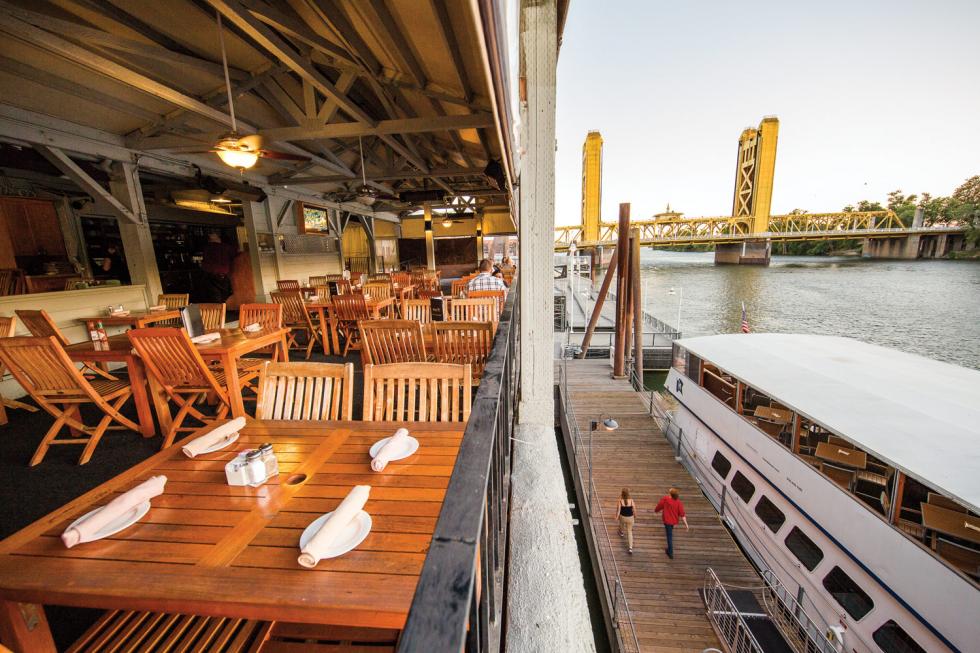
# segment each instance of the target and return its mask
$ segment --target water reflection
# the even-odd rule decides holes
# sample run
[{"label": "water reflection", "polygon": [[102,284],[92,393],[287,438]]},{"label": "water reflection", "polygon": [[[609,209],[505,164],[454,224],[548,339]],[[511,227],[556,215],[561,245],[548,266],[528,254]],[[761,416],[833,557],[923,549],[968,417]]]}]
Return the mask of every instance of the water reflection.
[{"label": "water reflection", "polygon": [[[744,300],[750,325],[753,332],[782,332],[842,335],[980,369],[980,263],[967,261],[874,261],[856,258],[774,257],[771,267],[737,266],[714,266],[711,253],[679,253],[643,250],[644,306],[658,317],[675,325],[681,288],[683,293],[682,330],[688,336],[738,332],[741,320],[741,304]],[[669,288],[675,288],[675,295],[668,295]]]}]

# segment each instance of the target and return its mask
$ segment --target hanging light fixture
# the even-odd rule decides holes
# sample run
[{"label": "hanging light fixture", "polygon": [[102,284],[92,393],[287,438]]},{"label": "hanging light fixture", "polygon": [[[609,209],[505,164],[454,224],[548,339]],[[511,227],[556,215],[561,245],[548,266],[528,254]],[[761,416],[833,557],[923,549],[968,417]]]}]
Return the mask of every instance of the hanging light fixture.
[{"label": "hanging light fixture", "polygon": [[452,219],[450,217],[446,216],[442,221],[442,225],[444,228],[448,228],[452,227],[453,223]]},{"label": "hanging light fixture", "polygon": [[226,149],[218,149],[217,154],[222,161],[227,165],[235,168],[246,169],[253,167],[256,163],[258,159],[258,153],[253,151],[230,150]]}]

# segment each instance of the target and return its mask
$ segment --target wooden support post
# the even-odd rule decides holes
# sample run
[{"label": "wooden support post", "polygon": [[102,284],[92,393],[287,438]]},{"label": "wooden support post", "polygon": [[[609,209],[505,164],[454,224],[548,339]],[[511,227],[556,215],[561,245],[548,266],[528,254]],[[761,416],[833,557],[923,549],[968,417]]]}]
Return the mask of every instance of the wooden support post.
[{"label": "wooden support post", "polygon": [[369,258],[369,274],[375,274],[381,271],[377,267],[377,256],[375,236],[375,223],[373,217],[365,216],[360,216],[360,221],[367,237]]},{"label": "wooden support post", "polygon": [[792,450],[795,454],[799,455],[800,451],[802,426],[802,419],[800,415],[794,413],[793,422],[793,429]]},{"label": "wooden support post", "polygon": [[618,259],[618,250],[614,250],[610,263],[610,267],[604,277],[599,290],[594,308],[582,340],[581,351],[577,357],[584,360],[588,350],[608,292],[608,290],[614,277],[613,272]]},{"label": "wooden support post", "polygon": [[434,248],[434,239],[432,225],[432,219],[431,206],[429,202],[423,203],[424,217],[424,231],[426,251],[426,265],[428,270],[435,270],[436,266]]},{"label": "wooden support post", "polygon": [[[261,203],[243,200],[242,204],[243,214],[243,221],[248,241],[250,265],[252,271],[255,294],[255,301],[261,302],[266,301],[267,291],[263,279],[261,254],[258,233],[268,227],[264,206]],[[274,248],[280,247],[278,241],[274,239]]]},{"label": "wooden support post", "polygon": [[[617,275],[617,287],[613,378],[623,378],[625,374],[624,364],[626,344],[628,288],[626,284],[628,267],[628,238],[630,218],[630,203],[621,203],[619,207],[619,223],[617,249],[618,256]],[[611,265],[609,273],[613,272]]]},{"label": "wooden support post", "polygon": [[900,471],[896,470],[894,495],[891,502],[891,513],[889,517],[893,524],[897,524],[900,520],[902,504],[905,486],[905,474]]},{"label": "wooden support post", "polygon": [[112,164],[109,186],[112,195],[136,220],[117,218],[124,252],[132,284],[144,284],[148,306],[156,304],[158,297],[163,291],[157,264],[144,201],[136,165],[131,163],[117,162]]},{"label": "wooden support post", "polygon": [[[476,240],[477,262],[477,266],[484,259],[484,246],[483,223],[483,217],[479,215],[476,219]],[[488,257],[492,260],[493,256],[492,255]]]},{"label": "wooden support post", "polygon": [[638,228],[634,228],[631,233],[630,279],[633,317],[634,355],[634,367],[641,389],[643,389],[643,375],[644,371],[643,358],[643,309],[641,291],[640,268],[640,232]]}]

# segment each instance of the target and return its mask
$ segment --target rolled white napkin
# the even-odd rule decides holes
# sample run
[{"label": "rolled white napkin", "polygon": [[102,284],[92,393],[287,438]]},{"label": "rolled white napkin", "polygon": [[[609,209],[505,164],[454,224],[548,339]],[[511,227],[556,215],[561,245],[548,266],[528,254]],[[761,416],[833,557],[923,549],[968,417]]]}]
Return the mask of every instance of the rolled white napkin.
[{"label": "rolled white napkin", "polygon": [[261,325],[257,323],[252,323],[247,325],[242,328],[243,331],[251,333],[256,332],[261,330]]},{"label": "rolled white napkin", "polygon": [[220,442],[228,439],[241,430],[245,426],[246,422],[244,417],[238,417],[216,427],[207,433],[189,442],[181,448],[183,453],[191,458],[201,454]]},{"label": "rolled white napkin", "polygon": [[364,507],[369,497],[371,486],[365,485],[358,485],[353,488],[302,550],[298,560],[299,564],[307,568],[313,568],[323,556],[336,539]]},{"label": "rolled white napkin", "polygon": [[408,438],[409,434],[407,430],[403,428],[399,428],[381,448],[371,462],[371,467],[373,471],[380,472],[384,470],[386,466],[390,461],[393,454],[398,450],[404,446],[404,442]]},{"label": "rolled white napkin", "polygon": [[148,310],[152,312],[161,311],[165,310],[166,309],[166,305],[161,304],[148,307]]},{"label": "rolled white napkin", "polygon": [[192,342],[199,344],[203,344],[212,342],[220,339],[220,333],[208,333],[200,335],[191,338]]},{"label": "rolled white napkin", "polygon": [[61,537],[66,547],[70,548],[78,544],[96,539],[95,534],[108,524],[144,502],[163,493],[167,480],[166,476],[161,475],[152,477],[128,491],[118,496],[100,510],[74,526],[67,529]]}]

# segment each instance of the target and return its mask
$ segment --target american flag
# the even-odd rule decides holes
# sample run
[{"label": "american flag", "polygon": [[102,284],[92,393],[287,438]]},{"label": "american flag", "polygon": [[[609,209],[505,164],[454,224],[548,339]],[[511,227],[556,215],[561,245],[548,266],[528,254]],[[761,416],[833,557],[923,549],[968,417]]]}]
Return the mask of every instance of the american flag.
[{"label": "american flag", "polygon": [[750,329],[748,324],[746,311],[745,306],[743,301],[742,305],[742,309],[741,330],[742,333],[750,333]]}]

